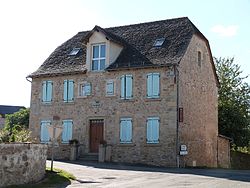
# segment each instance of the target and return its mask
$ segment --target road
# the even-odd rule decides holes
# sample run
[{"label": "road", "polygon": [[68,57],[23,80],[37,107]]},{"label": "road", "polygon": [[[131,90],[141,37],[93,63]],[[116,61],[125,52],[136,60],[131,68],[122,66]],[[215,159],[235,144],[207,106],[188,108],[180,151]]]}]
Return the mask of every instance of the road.
[{"label": "road", "polygon": [[[143,166],[135,166],[122,164],[86,162],[77,162],[73,163],[69,162],[64,162],[54,161],[54,168],[57,168],[65,170],[75,175],[77,179],[76,181],[72,181],[70,185],[64,186],[69,188],[84,187],[111,188],[163,188],[167,187],[174,188],[245,188],[250,188],[250,170],[235,170],[213,169],[187,169],[167,168],[163,168]],[[50,166],[50,161],[47,161],[47,166]]]}]

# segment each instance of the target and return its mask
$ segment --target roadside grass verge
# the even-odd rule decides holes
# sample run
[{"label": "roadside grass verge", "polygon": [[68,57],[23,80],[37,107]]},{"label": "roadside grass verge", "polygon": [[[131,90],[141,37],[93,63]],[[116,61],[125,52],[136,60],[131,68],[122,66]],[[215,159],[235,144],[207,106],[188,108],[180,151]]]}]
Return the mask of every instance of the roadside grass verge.
[{"label": "roadside grass verge", "polygon": [[22,185],[18,185],[8,186],[8,188],[45,188],[53,188],[62,186],[66,186],[70,184],[71,184],[71,180],[75,180],[76,179],[75,176],[63,170],[53,168],[53,171],[50,171],[50,168],[47,167],[46,169],[46,173],[44,179],[37,183],[27,184]]}]

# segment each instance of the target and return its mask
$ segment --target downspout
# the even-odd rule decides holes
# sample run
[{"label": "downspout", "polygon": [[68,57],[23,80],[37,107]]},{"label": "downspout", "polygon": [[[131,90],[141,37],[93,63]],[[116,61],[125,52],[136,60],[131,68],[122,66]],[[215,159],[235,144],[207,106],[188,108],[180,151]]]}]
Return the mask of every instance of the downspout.
[{"label": "downspout", "polygon": [[179,65],[175,65],[174,67],[175,71],[175,77],[176,81],[175,79],[176,85],[176,115],[177,113],[176,122],[176,165],[178,169],[180,166],[180,162],[179,147],[180,149],[179,142],[179,72],[177,66]]}]

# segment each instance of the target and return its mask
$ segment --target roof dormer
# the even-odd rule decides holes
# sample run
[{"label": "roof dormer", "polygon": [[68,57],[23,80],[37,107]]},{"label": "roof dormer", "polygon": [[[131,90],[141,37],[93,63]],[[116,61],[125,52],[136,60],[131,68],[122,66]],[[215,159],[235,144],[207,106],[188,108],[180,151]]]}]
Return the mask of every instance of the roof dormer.
[{"label": "roof dormer", "polygon": [[95,26],[93,30],[89,32],[89,34],[85,37],[84,41],[86,44],[87,48],[86,59],[86,63],[88,71],[99,72],[103,71],[112,63],[116,60],[123,48],[123,46],[110,35],[112,34],[110,34],[100,27],[99,26]]}]

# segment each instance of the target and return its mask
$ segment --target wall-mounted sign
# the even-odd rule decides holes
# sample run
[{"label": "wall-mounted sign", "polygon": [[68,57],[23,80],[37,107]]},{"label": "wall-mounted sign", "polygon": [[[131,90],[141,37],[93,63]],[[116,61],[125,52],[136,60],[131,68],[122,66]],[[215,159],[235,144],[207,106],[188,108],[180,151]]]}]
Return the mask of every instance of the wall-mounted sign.
[{"label": "wall-mounted sign", "polygon": [[186,151],[180,151],[180,155],[187,155],[189,153]]},{"label": "wall-mounted sign", "polygon": [[94,108],[100,107],[100,101],[93,101],[92,103],[92,107],[96,107]]},{"label": "wall-mounted sign", "polygon": [[183,108],[179,108],[179,122],[183,122]]},{"label": "wall-mounted sign", "polygon": [[180,148],[181,151],[186,151],[187,150],[187,146],[185,145],[181,145]]}]

